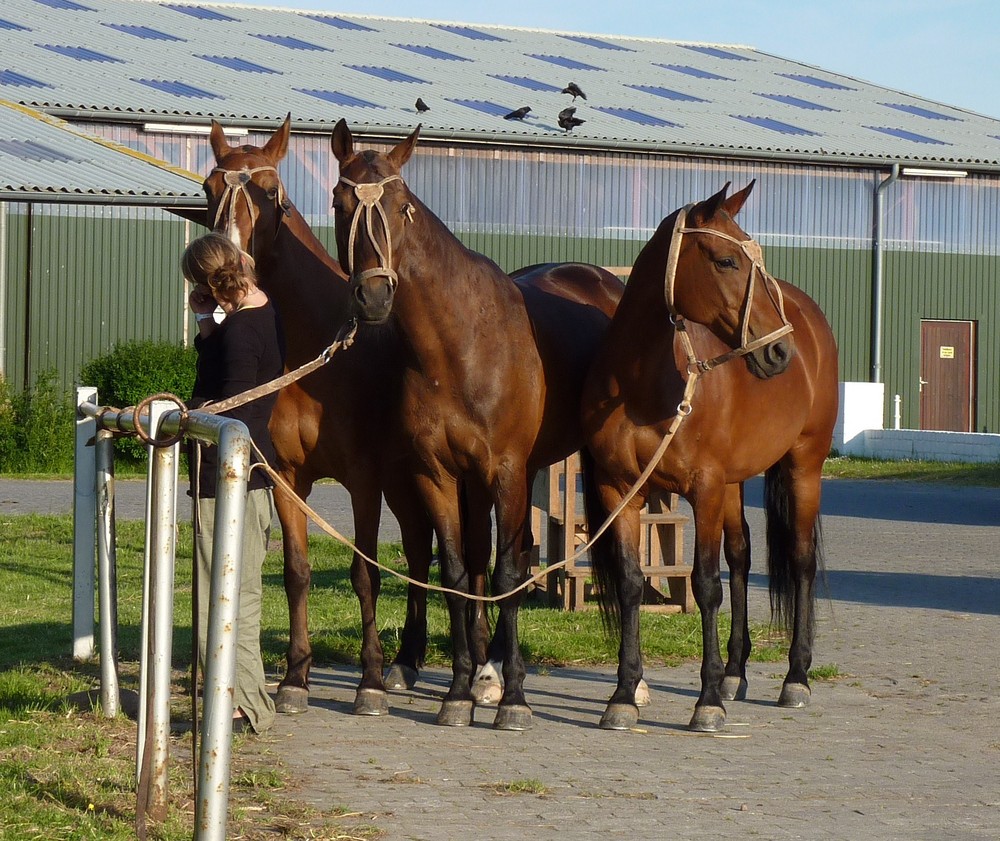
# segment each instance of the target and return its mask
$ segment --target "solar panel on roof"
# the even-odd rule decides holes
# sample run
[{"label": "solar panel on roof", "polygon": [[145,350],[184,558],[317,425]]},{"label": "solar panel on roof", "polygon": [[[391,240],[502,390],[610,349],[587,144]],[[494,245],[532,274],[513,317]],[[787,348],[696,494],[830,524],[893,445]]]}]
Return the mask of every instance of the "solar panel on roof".
[{"label": "solar panel on roof", "polygon": [[377,30],[367,26],[351,21],[346,20],[338,17],[315,14],[308,14],[304,16],[317,22],[321,23],[345,30],[376,32]]},{"label": "solar panel on roof", "polygon": [[425,45],[403,44],[393,44],[395,47],[438,60],[461,61],[470,61],[470,59]]},{"label": "solar panel on roof", "polygon": [[444,31],[474,40],[506,42],[507,39],[488,33],[483,32],[466,26],[447,24],[433,24],[433,26]]},{"label": "solar panel on roof", "polygon": [[218,94],[198,88],[176,80],[138,79],[131,79],[135,82],[160,91],[181,97],[204,99],[226,99],[223,95]]},{"label": "solar panel on roof", "polygon": [[29,28],[19,24],[0,18],[0,29],[4,29],[12,31],[28,31]]},{"label": "solar panel on roof", "polygon": [[391,68],[386,67],[355,65],[344,65],[348,68],[392,82],[396,82],[429,84],[428,80],[422,79]]},{"label": "solar panel on roof", "polygon": [[22,160],[52,162],[70,162],[81,160],[58,150],[34,141],[14,139],[0,139],[0,153],[9,155]]},{"label": "solar panel on roof", "polygon": [[812,131],[787,123],[767,117],[762,117],[742,115],[729,115],[736,119],[783,134],[788,134],[804,136],[821,136],[820,133]]},{"label": "solar panel on roof", "polygon": [[676,65],[670,64],[654,63],[654,65],[669,70],[701,79],[712,80],[734,81],[733,79],[698,68],[687,65]]},{"label": "solar panel on roof", "polygon": [[634,50],[621,45],[605,41],[598,38],[585,36],[567,35],[561,35],[561,38],[585,45],[608,50],[634,52]]},{"label": "solar panel on roof", "polygon": [[52,88],[53,85],[10,70],[0,70],[0,85],[6,85],[24,87],[37,87]]},{"label": "solar panel on roof", "polygon": [[900,103],[881,102],[880,104],[886,107],[903,112],[928,119],[956,121],[962,121],[956,117],[913,105]]},{"label": "solar panel on roof", "polygon": [[385,109],[385,106],[367,101],[354,96],[337,91],[330,91],[326,90],[293,88],[296,91],[336,105],[354,107],[359,107]]},{"label": "solar panel on roof", "polygon": [[236,71],[272,74],[282,75],[282,71],[277,70],[237,57],[198,55],[196,57],[204,60]]},{"label": "solar panel on roof", "polygon": [[77,3],[72,0],[35,0],[40,4],[48,6],[52,8],[75,11],[97,11],[90,7]]},{"label": "solar panel on roof", "polygon": [[206,8],[198,6],[194,6],[167,4],[163,4],[164,7],[183,14],[202,20],[238,22],[238,18],[231,17],[213,9]]},{"label": "solar panel on roof", "polygon": [[757,93],[755,95],[768,99],[808,110],[835,111],[839,110],[821,104],[789,95],[784,95],[768,93]]},{"label": "solar panel on roof", "polygon": [[951,143],[933,138],[913,132],[907,131],[903,129],[891,127],[867,126],[863,126],[864,128],[902,139],[920,143],[940,145],[952,145]]},{"label": "solar panel on roof", "polygon": [[504,116],[513,110],[511,107],[499,105],[489,101],[458,99],[447,99],[446,101],[484,113],[496,116]]},{"label": "solar panel on roof", "polygon": [[714,57],[728,60],[751,61],[749,57],[737,54],[715,47],[704,45],[680,45],[684,48],[690,50]]},{"label": "solar panel on roof", "polygon": [[602,71],[605,69],[562,56],[537,54],[525,54],[529,57],[569,69],[578,70],[593,70]]},{"label": "solar panel on roof", "polygon": [[627,108],[607,107],[598,106],[593,109],[601,112],[643,125],[663,127],[681,127],[681,124],[670,121],[632,109]]},{"label": "solar panel on roof", "polygon": [[180,41],[186,41],[183,38],[159,31],[149,27],[137,25],[113,23],[101,22],[103,26],[137,37],[149,40]]},{"label": "solar panel on roof", "polygon": [[777,75],[817,87],[834,90],[852,91],[857,89],[835,82],[810,75],[787,73],[778,73]]},{"label": "solar panel on roof", "polygon": [[707,100],[695,96],[659,86],[641,85],[627,85],[626,87],[648,93],[668,99],[677,101],[696,102],[706,102]]},{"label": "solar panel on roof", "polygon": [[81,61],[92,61],[101,62],[124,63],[123,59],[104,54],[88,48],[80,46],[66,46],[46,44],[40,44],[41,48]]},{"label": "solar panel on roof", "polygon": [[491,74],[491,77],[501,81],[507,82],[530,90],[548,92],[560,92],[562,89],[558,86],[525,77],[502,75],[495,75]]},{"label": "solar panel on roof", "polygon": [[253,37],[281,46],[291,49],[313,51],[332,51],[325,47],[290,36],[268,34],[255,34]]}]

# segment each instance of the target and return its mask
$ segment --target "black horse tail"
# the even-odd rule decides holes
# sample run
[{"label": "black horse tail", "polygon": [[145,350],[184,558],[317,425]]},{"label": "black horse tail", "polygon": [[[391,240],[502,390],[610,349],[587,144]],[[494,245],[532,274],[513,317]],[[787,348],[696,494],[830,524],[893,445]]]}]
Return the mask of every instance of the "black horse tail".
[{"label": "black horse tail", "polygon": [[[619,606],[620,584],[619,566],[613,533],[609,528],[590,547],[589,552],[596,589],[596,595],[604,629],[609,634],[620,631],[620,613]],[[581,451],[581,472],[583,479],[584,499],[588,534],[593,535],[604,523],[608,515],[600,499],[595,479],[595,464],[592,454],[584,447]]]},{"label": "black horse tail", "polygon": [[[787,471],[778,463],[769,468],[765,473],[764,494],[764,506],[766,514],[766,524],[770,603],[773,622],[790,632],[793,626],[795,613],[796,583],[793,571],[793,562],[796,551],[796,539],[793,519],[794,513],[789,491],[789,480]],[[817,514],[811,537],[811,554],[821,575],[825,574],[823,558],[821,521]],[[812,592],[812,598],[815,602],[815,587]],[[814,611],[810,610],[810,616],[814,616]]]}]

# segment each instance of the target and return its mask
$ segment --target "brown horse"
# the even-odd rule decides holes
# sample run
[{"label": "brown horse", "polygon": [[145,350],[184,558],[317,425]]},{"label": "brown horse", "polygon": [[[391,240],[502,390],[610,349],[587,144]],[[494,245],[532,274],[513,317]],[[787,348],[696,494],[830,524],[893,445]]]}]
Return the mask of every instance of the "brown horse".
[{"label": "brown horse", "polygon": [[[369,150],[358,152],[345,120],[334,128],[331,146],[340,166],[340,179],[334,191],[334,208],[340,264],[350,268],[355,311],[361,323],[357,344],[373,342],[386,333],[399,336],[399,367],[403,371],[398,416],[407,446],[406,460],[435,529],[444,585],[465,594],[487,570],[490,512],[495,512],[497,533],[493,593],[506,594],[525,578],[522,548],[531,480],[537,470],[575,451],[582,441],[578,404],[586,369],[623,289],[615,276],[594,267],[566,266],[553,273],[542,267],[516,284],[490,260],[467,249],[408,188],[400,173],[416,145],[420,127],[385,155]],[[438,717],[439,724],[470,725],[474,702],[470,687],[476,656],[470,625],[479,611],[462,595],[447,594],[453,650],[453,680]],[[517,640],[518,594],[500,601],[498,635],[504,640],[503,673],[505,684],[494,727],[520,730],[531,725],[531,713],[523,693],[524,666]],[[546,284],[559,274],[572,277],[573,296],[556,295]]]},{"label": "brown horse", "polygon": [[[371,558],[376,556],[382,493],[399,521],[411,577],[425,581],[431,560],[432,531],[407,474],[395,468],[388,442],[392,435],[390,408],[398,402],[399,368],[393,336],[386,336],[382,342],[360,343],[335,355],[326,366],[280,391],[270,426],[281,474],[300,498],[306,499],[318,478],[334,477],[350,491],[357,547]],[[286,366],[291,369],[313,359],[332,342],[351,315],[351,292],[338,263],[328,254],[284,192],[277,168],[288,149],[290,122],[288,118],[263,147],[228,145],[220,125],[212,123],[211,143],[217,164],[204,183],[212,227],[227,234],[254,258],[258,279],[278,309],[286,338]],[[308,679],[312,656],[308,632],[307,597],[310,584],[306,516],[280,490],[274,495],[283,534],[285,588],[289,604],[290,632],[286,673],[278,689],[278,709],[287,712],[304,712],[308,701]],[[363,637],[361,651],[362,674],[354,712],[375,715],[388,712],[383,671],[384,658],[375,618],[380,582],[379,571],[355,555],[351,570],[352,584],[360,602]],[[390,685],[411,685],[424,658],[426,643],[426,592],[411,585],[401,645],[387,680]]]},{"label": "brown horse", "polygon": [[[778,704],[798,707],[808,702],[813,633],[814,579],[819,561],[821,469],[829,450],[838,407],[837,347],[830,326],[815,302],[799,290],[766,274],[759,248],[733,220],[752,189],[752,184],[727,198],[728,185],[711,198],[666,217],[636,259],[627,289],[588,377],[583,404],[583,416],[599,506],[589,496],[588,515],[594,529],[617,507],[653,460],[652,473],[591,551],[604,609],[621,630],[618,683],[600,725],[608,729],[628,729],[639,719],[632,697],[642,673],[637,621],[643,581],[638,562],[639,511],[646,495],[656,489],[681,493],[692,504],[695,526],[693,591],[702,616],[703,637],[702,684],[690,728],[712,732],[725,726],[724,698],[743,697],[750,646],[746,615],[749,533],[743,514],[742,481],[765,470],[768,554],[772,610],[792,628],[789,668]],[[720,656],[717,619],[722,597],[719,562],[722,534],[731,571],[733,619],[726,666]],[[670,429],[676,430],[663,451],[661,446]]]}]

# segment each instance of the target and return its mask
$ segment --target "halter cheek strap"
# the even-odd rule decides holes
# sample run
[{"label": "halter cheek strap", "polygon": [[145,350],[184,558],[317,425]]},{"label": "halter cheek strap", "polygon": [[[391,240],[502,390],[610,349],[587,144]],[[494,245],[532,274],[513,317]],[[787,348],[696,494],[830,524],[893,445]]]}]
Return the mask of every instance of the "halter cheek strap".
[{"label": "halter cheek strap", "polygon": [[[385,184],[398,180],[402,182],[402,177],[396,173],[377,182],[358,183],[343,177],[339,178],[341,182],[353,188],[355,195],[359,202],[351,218],[348,242],[348,273],[359,282],[375,276],[386,277],[393,289],[398,283],[398,277],[392,266],[392,244],[387,215],[381,202]],[[358,230],[362,217],[365,222],[365,231],[379,259],[379,267],[365,270],[358,275],[354,275],[354,253]],[[380,245],[373,228],[373,216],[376,212],[381,222],[385,236],[385,250]],[[413,222],[413,205],[408,205],[406,212],[408,221]]]},{"label": "halter cheek strap", "polygon": [[[795,329],[785,315],[783,297],[778,282],[765,270],[761,246],[754,239],[739,240],[723,232],[707,228],[685,227],[686,218],[693,205],[689,204],[679,211],[675,220],[666,266],[664,289],[666,304],[673,323],[684,344],[689,369],[705,372],[726,362],[750,353],[777,340]],[[751,263],[747,286],[746,300],[740,330],[740,347],[708,360],[698,360],[687,331],[684,318],[676,309],[674,302],[674,288],[682,238],[684,234],[700,234],[716,236],[740,246]],[[768,296],[781,318],[782,326],[759,338],[750,341],[749,324],[758,274],[761,279]]]},{"label": "halter cheek strap", "polygon": [[[235,225],[236,211],[239,200],[242,198],[246,205],[251,221],[251,242],[247,245],[252,251],[252,237],[258,215],[254,202],[250,195],[248,188],[254,174],[262,172],[273,172],[277,178],[277,168],[269,165],[239,170],[227,170],[221,167],[214,168],[211,174],[218,173],[223,175],[225,186],[213,222],[213,230],[217,230],[224,213],[228,211],[227,220],[227,234],[232,240],[232,229]],[[289,206],[285,196],[283,184],[278,176],[277,187],[276,206],[284,215],[289,213]],[[274,234],[277,236],[277,226]]]}]

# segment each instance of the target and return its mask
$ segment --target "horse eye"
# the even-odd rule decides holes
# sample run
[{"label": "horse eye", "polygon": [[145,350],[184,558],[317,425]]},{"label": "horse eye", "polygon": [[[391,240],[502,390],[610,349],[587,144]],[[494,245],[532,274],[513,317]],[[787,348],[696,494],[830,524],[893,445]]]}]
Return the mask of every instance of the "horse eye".
[{"label": "horse eye", "polygon": [[721,270],[731,270],[737,268],[737,263],[735,259],[731,257],[727,257],[715,261],[716,266]]},{"label": "horse eye", "polygon": [[270,187],[266,192],[266,196],[268,200],[275,200],[277,196],[278,192],[277,187]]}]

